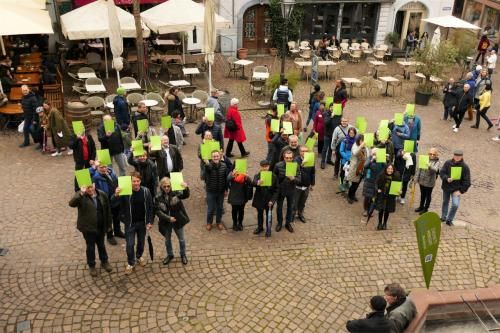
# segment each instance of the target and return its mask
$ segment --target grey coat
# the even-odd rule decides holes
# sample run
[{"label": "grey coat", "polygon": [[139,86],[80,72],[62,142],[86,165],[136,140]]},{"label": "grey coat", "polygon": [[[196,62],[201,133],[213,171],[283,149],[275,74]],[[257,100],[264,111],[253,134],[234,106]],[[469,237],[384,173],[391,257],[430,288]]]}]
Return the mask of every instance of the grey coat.
[{"label": "grey coat", "polygon": [[[355,143],[354,143],[351,150],[351,157],[350,162],[349,171],[346,177],[347,181],[359,183],[361,179],[366,161],[369,160],[369,150],[365,147],[362,148]],[[357,169],[360,162],[363,162],[363,167],[358,175],[357,173]]]},{"label": "grey coat", "polygon": [[428,169],[418,169],[415,177],[416,183],[425,187],[431,187],[431,188],[435,186],[436,179],[439,173],[439,172],[441,165],[439,159],[435,159],[437,160],[429,160],[429,165]]},{"label": "grey coat", "polygon": [[405,301],[400,305],[394,309],[387,313],[386,318],[390,320],[392,328],[392,333],[403,333],[406,328],[408,327],[409,323],[413,320],[416,315],[416,309],[415,305],[411,299],[407,297]]}]

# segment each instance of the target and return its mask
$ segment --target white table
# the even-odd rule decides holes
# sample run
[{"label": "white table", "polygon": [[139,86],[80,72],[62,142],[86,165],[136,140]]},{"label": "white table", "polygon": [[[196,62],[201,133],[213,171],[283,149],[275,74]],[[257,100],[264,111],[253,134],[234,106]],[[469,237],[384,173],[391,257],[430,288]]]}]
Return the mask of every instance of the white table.
[{"label": "white table", "polygon": [[308,46],[299,46],[299,49],[302,50],[309,50],[312,49]]},{"label": "white table", "polygon": [[[430,80],[431,82],[438,83],[444,81],[441,78],[432,76],[431,75]],[[414,75],[420,78],[425,79],[426,79],[425,75],[421,73],[417,73]]]},{"label": "white table", "polygon": [[187,118],[188,118],[188,122],[194,122],[193,111],[193,106],[201,102],[201,100],[197,98],[189,97],[190,98],[185,98],[181,101],[185,104],[190,105],[190,113]]},{"label": "white table", "polygon": [[350,85],[350,91],[349,95],[352,99],[354,96],[352,96],[352,90],[353,84],[360,84],[362,83],[359,79],[355,78],[351,78],[347,77],[345,78],[341,78],[342,80]]},{"label": "white table", "polygon": [[142,89],[140,85],[136,82],[132,83],[120,83],[120,86],[124,88],[128,91],[133,90],[140,90]]},{"label": "white table", "polygon": [[77,76],[81,79],[96,78],[96,74],[93,72],[85,72],[83,73],[77,73]]},{"label": "white table", "polygon": [[332,51],[337,50],[337,47],[333,47],[329,46],[326,48],[328,51]]},{"label": "white table", "polygon": [[380,80],[386,83],[386,87],[385,96],[388,96],[388,86],[390,82],[399,82],[399,80],[398,79],[391,76],[384,76],[377,79],[381,79]]},{"label": "white table", "polygon": [[88,46],[94,48],[102,48],[104,47],[103,43],[88,43]]},{"label": "white table", "polygon": [[173,81],[168,81],[169,85],[176,87],[188,86],[191,85],[190,82],[189,82],[185,80],[175,80]]},{"label": "white table", "polygon": [[87,91],[87,92],[92,93],[105,93],[106,91],[106,89],[104,85],[103,84],[97,85],[87,85],[86,83],[85,87]]},{"label": "white table", "polygon": [[157,39],[153,41],[156,45],[169,45],[173,46],[180,45],[180,42],[179,42],[172,40],[167,40]]},{"label": "white table", "polygon": [[253,72],[252,79],[253,80],[267,80],[269,77],[269,73],[267,72]]},{"label": "white table", "polygon": [[190,79],[190,83],[192,86],[192,75],[196,75],[201,73],[200,72],[198,68],[183,68],[183,74],[185,75],[189,75]]},{"label": "white table", "polygon": [[245,77],[245,66],[247,66],[254,63],[254,62],[250,60],[240,59],[242,60],[235,61],[234,64],[243,66],[242,75],[240,78],[245,80],[249,78]]},{"label": "white table", "polygon": [[374,77],[377,78],[378,68],[380,66],[386,66],[386,63],[385,63],[381,61],[375,60],[369,61],[369,63],[373,65],[374,65],[375,70]]},{"label": "white table", "polygon": [[114,109],[114,103],[112,102],[108,102],[107,104],[106,102],[106,107],[110,109]]},{"label": "white table", "polygon": [[148,119],[149,123],[151,123],[151,119],[150,108],[151,107],[155,106],[159,104],[158,101],[150,99],[144,99],[146,100],[142,100],[138,103],[144,103],[145,105],[148,109]]}]

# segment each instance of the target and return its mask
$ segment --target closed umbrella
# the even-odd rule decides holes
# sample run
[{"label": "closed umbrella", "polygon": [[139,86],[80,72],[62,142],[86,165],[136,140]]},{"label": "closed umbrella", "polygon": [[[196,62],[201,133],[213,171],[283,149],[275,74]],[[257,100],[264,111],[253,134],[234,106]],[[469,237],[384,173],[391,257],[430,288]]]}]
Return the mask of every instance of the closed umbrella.
[{"label": "closed umbrella", "polygon": [[123,61],[121,55],[123,52],[123,41],[121,31],[120,22],[117,14],[116,7],[113,0],[108,0],[108,9],[109,31],[109,39],[110,47],[113,57],[113,62],[112,60],[113,67],[117,71],[118,87],[120,84],[120,77],[119,73],[123,68]]},{"label": "closed umbrella", "polygon": [[438,48],[441,41],[441,34],[439,26],[438,28],[437,26],[434,32],[433,36],[431,40],[431,44],[432,48]]},{"label": "closed umbrella", "polygon": [[153,262],[154,254],[154,250],[152,240],[150,235],[150,231],[148,229],[147,234],[148,250],[150,257],[150,258]]},{"label": "closed umbrella", "polygon": [[208,64],[209,72],[209,92],[212,91],[212,86],[211,67],[214,61],[214,55],[216,39],[215,13],[215,8],[213,0],[205,0],[204,30],[204,51],[206,54],[205,59]]}]

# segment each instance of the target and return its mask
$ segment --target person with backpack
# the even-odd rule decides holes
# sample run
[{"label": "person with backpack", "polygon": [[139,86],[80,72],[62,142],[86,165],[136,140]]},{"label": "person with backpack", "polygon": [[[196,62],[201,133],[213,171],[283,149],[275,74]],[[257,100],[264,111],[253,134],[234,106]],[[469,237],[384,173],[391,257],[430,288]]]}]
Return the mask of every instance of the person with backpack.
[{"label": "person with backpack", "polygon": [[350,165],[348,174],[346,175],[346,179],[350,184],[348,192],[347,199],[348,203],[351,204],[358,201],[356,197],[356,192],[362,179],[364,175],[364,170],[366,161],[369,160],[369,151],[366,147],[364,141],[364,137],[362,134],[358,134],[352,147],[351,152]]},{"label": "person with backpack", "polygon": [[271,235],[272,222],[270,218],[270,211],[278,198],[278,180],[275,174],[272,172],[271,182],[271,186],[264,186],[264,182],[261,178],[261,172],[268,172],[270,168],[270,164],[268,160],[262,160],[260,163],[260,172],[254,175],[253,182],[252,184],[255,188],[255,192],[253,198],[252,205],[257,211],[257,227],[254,231],[253,234],[257,235],[264,231],[264,215],[265,213],[266,225],[266,237],[270,237]]},{"label": "person with backpack", "polygon": [[229,172],[228,179],[229,188],[228,201],[232,208],[232,218],[233,224],[232,229],[235,231],[242,231],[243,229],[244,211],[247,201],[252,199],[253,194],[252,179],[247,175],[243,173],[238,172],[237,170],[232,170],[234,171]]},{"label": "person with backpack", "polygon": [[251,153],[245,150],[244,144],[242,143],[246,141],[246,137],[241,118],[238,108],[239,100],[233,97],[231,100],[226,119],[226,125],[224,129],[224,137],[229,139],[226,149],[226,155],[229,157],[233,157],[232,152],[234,141],[236,141],[238,145],[242,158],[247,156]]},{"label": "person with backpack", "polygon": [[340,170],[341,162],[340,145],[346,136],[348,132],[353,126],[349,124],[347,117],[342,117],[339,125],[334,128],[333,132],[333,136],[331,140],[331,151],[335,151],[334,174],[334,178],[338,178]]},{"label": "person with backpack", "polygon": [[[352,152],[352,148],[356,140],[357,130],[352,126],[348,131],[347,135],[345,137],[341,142],[339,150],[341,158],[340,182],[340,186],[343,187],[344,185],[344,180],[346,172],[351,167],[348,164],[351,158]],[[344,190],[342,187],[341,189],[343,192]]]},{"label": "person with backpack", "polygon": [[484,65],[484,61],[485,55],[490,45],[490,42],[488,37],[486,33],[485,34],[484,32],[479,41],[477,48],[478,53],[476,58],[475,60],[476,64],[481,56],[481,65]]},{"label": "person with backpack", "polygon": [[292,103],[293,101],[293,95],[291,91],[288,86],[288,81],[287,79],[283,79],[280,86],[274,91],[272,99],[273,100],[275,104],[283,104],[285,105],[285,109],[289,109],[291,101]]}]

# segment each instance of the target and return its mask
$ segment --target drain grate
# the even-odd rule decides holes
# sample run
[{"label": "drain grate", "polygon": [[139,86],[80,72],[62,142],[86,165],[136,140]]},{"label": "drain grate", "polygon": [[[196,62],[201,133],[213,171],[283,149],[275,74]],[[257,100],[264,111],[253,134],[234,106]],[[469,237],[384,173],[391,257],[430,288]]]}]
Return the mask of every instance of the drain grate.
[{"label": "drain grate", "polygon": [[26,320],[24,321],[18,322],[16,326],[16,332],[19,333],[27,331],[29,331],[31,327],[30,326],[30,321]]},{"label": "drain grate", "polygon": [[0,256],[4,256],[8,253],[8,249],[6,248],[0,248]]}]

